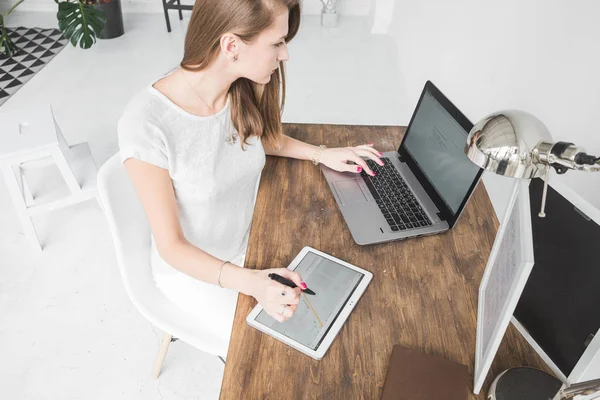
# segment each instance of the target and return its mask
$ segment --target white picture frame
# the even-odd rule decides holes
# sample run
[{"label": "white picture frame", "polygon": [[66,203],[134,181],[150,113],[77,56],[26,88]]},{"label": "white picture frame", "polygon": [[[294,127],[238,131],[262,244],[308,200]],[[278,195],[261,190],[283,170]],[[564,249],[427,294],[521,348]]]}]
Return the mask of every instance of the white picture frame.
[{"label": "white picture frame", "polygon": [[[309,356],[317,360],[321,360],[331,345],[360,298],[367,288],[373,277],[372,273],[349,263],[315,249],[309,246],[305,246],[294,259],[287,268],[294,271],[300,263],[309,252],[329,260],[360,273],[363,275],[360,281],[335,318],[333,323],[330,328],[325,334],[316,350],[306,346],[288,337],[256,320],[257,317],[264,308],[259,304],[250,312],[246,318],[247,324],[268,335]],[[309,288],[316,286],[311,286],[310,277],[303,276]],[[316,290],[317,296],[320,290]]]},{"label": "white picture frame", "polygon": [[492,249],[479,289],[474,377],[474,393],[478,395],[480,391],[505,332],[510,322],[518,302],[534,264],[534,256],[529,193],[529,180],[515,179],[511,197],[495,240]]}]

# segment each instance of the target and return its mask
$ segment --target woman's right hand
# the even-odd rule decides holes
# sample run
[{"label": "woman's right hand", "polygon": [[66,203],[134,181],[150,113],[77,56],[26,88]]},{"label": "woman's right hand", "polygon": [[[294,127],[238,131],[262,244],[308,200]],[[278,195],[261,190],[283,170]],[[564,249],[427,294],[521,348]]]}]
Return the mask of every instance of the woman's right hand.
[{"label": "woman's right hand", "polygon": [[[292,317],[296,310],[300,300],[301,289],[307,287],[298,273],[289,270],[285,268],[271,268],[273,269],[257,270],[255,273],[252,284],[253,288],[249,294],[252,295],[269,315],[279,322],[283,322]],[[299,287],[293,288],[284,285],[268,277],[269,273],[275,273],[294,282]]]}]

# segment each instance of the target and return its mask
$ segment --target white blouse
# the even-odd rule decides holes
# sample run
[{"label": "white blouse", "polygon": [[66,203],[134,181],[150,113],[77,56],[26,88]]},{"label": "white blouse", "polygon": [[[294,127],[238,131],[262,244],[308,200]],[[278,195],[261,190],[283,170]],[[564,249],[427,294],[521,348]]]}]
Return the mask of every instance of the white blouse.
[{"label": "white blouse", "polygon": [[[250,137],[244,151],[240,147],[240,137],[235,144],[226,144],[226,139],[235,129],[231,121],[229,97],[224,108],[213,116],[203,117],[192,114],[179,107],[163,94],[153,87],[154,81],[135,96],[127,105],[118,123],[118,137],[122,162],[132,157],[168,170],[172,180],[181,224],[186,239],[195,246],[216,257],[243,266],[250,230],[259,178],[266,161],[265,153],[260,138]],[[157,285],[169,297],[184,309],[198,317],[207,317],[207,311],[200,301],[213,301],[227,290],[194,279],[170,266],[158,254],[154,240],[152,240],[151,266]]]}]

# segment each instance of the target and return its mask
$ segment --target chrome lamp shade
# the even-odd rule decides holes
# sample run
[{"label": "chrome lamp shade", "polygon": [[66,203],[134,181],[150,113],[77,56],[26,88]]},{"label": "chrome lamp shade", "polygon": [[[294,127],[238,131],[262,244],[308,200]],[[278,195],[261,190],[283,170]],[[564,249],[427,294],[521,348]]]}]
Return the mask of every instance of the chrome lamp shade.
[{"label": "chrome lamp shade", "polygon": [[544,177],[544,186],[541,209],[539,216],[544,217],[545,202],[551,166],[558,174],[562,174],[569,170],[600,171],[600,157],[586,154],[584,149],[568,142],[553,142],[552,137],[545,125],[539,119],[528,113],[517,110],[505,110],[490,115],[484,118],[475,125],[468,134],[465,152],[468,158],[477,165],[486,170],[503,176],[526,179]]},{"label": "chrome lamp shade", "polygon": [[[546,152],[552,147],[552,136],[544,124],[538,119],[532,115],[518,110],[506,110],[489,115],[477,123],[469,133],[465,150],[468,158],[481,168],[500,175],[517,178],[531,178],[540,177],[544,174],[546,165],[540,158],[539,147],[545,148]],[[551,147],[543,146],[544,143]]]}]

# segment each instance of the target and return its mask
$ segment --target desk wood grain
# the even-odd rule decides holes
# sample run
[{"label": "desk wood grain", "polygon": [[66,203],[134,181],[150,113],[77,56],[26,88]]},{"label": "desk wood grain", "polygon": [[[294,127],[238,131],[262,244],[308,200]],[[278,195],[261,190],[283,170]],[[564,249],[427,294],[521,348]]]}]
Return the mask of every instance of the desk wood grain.
[{"label": "desk wood grain", "polygon": [[[469,399],[485,399],[484,392],[477,396],[472,394],[478,288],[498,227],[498,223],[483,184],[478,186],[456,227],[446,234],[378,245],[360,246],[354,242],[322,174],[311,162],[269,156],[261,179],[251,231],[245,267],[256,269],[287,266],[304,246],[310,246],[373,272],[373,280],[323,359],[317,361],[248,326],[244,320],[256,303],[252,297],[239,295],[220,399],[379,399],[393,345],[398,344],[465,364],[470,368]],[[379,151],[396,150],[405,128],[390,127],[286,124],[284,128],[287,135],[309,143],[336,147],[373,142]],[[508,367],[526,365],[545,369],[542,361],[511,325],[505,337],[484,387],[487,391],[494,376]]]}]

